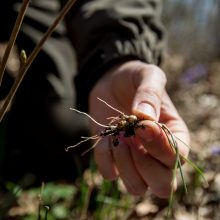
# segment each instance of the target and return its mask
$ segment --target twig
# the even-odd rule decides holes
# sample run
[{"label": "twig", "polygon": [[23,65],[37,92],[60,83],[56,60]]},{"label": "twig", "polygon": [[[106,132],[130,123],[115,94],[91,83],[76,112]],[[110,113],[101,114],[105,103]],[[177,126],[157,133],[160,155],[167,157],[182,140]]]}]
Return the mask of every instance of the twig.
[{"label": "twig", "polygon": [[5,51],[4,54],[1,65],[0,66],[0,87],[1,85],[4,74],[7,62],[10,54],[13,47],[18,34],[22,23],[27,9],[30,2],[30,0],[23,0],[23,2],[20,10],[15,23],[9,40]]},{"label": "twig", "polygon": [[48,39],[59,23],[65,16],[74,4],[77,1],[75,0],[69,0],[63,8],[58,16],[53,23],[49,28],[40,41],[36,46],[30,55],[27,59],[26,63],[23,64],[20,69],[17,77],[7,97],[6,98],[4,103],[1,109],[0,110],[0,122],[1,122],[6,112],[8,107],[12,100],[25,75],[30,66],[42,48],[47,39]]}]

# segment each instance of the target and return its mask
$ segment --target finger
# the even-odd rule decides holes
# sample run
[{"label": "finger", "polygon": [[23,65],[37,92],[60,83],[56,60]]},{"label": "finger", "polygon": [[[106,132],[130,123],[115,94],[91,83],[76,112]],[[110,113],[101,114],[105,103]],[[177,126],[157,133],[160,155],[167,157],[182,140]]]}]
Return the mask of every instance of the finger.
[{"label": "finger", "polygon": [[134,165],[133,159],[128,145],[122,140],[125,138],[121,138],[117,147],[113,147],[113,154],[118,171],[121,178],[128,192],[134,195],[143,195],[147,189],[148,187],[147,185],[140,176],[139,173]]},{"label": "finger", "polygon": [[[168,136],[172,142],[171,138],[166,129],[165,132],[159,125],[151,121],[147,120],[142,122],[144,129],[137,129],[136,132],[137,135],[140,139],[145,148],[148,150],[149,154],[159,160],[167,166],[173,169],[176,159],[176,150],[172,148],[172,147],[168,139]],[[189,133],[187,127],[182,119],[179,115],[174,106],[172,102],[166,93],[164,93],[163,100],[161,107],[161,115],[159,121],[165,125],[169,130],[172,134],[175,139],[177,144],[178,150],[181,156],[187,157],[190,149],[185,145],[189,145]]]},{"label": "finger", "polygon": [[[169,134],[167,135],[163,129],[157,124],[154,122],[147,120],[140,123],[142,124],[144,128],[140,128],[136,130],[136,134],[145,148],[151,156],[155,158],[165,165],[170,168],[173,168],[175,164],[177,157],[176,151],[175,147],[178,147],[178,151],[181,156],[186,157],[187,157],[189,150],[181,140],[174,137],[176,141],[177,145],[175,146],[171,146],[172,140],[172,139]],[[175,135],[181,136],[182,133],[179,131],[178,133],[172,132],[174,136]],[[168,139],[169,137],[170,141]]]},{"label": "finger", "polygon": [[164,198],[166,198],[170,196],[171,190],[173,186],[175,191],[176,187],[176,183],[175,181],[172,185],[173,175],[173,171],[162,164],[157,160],[154,158],[147,152],[146,151],[141,144],[137,145],[137,140],[134,141],[136,142],[132,145],[130,147],[134,162],[137,169],[142,178],[148,185],[150,189],[153,193],[159,197]]},{"label": "finger", "polygon": [[114,164],[114,162],[111,150],[109,146],[109,141],[108,137],[103,137],[99,143],[97,145],[94,150],[94,156],[98,169],[103,177],[106,179],[110,180],[114,180],[118,178],[118,172]]},{"label": "finger", "polygon": [[147,120],[141,122],[142,128],[139,128],[136,130],[136,134],[142,144],[151,156],[155,158],[161,162],[165,165],[170,168],[173,168],[176,160],[176,155],[169,142],[166,135],[163,131],[160,126],[154,122]]},{"label": "finger", "polygon": [[160,113],[161,102],[166,82],[166,78],[165,75],[161,69],[153,65],[145,65],[145,68],[140,69],[140,74],[134,74],[134,85],[135,83],[137,89],[136,94],[133,100],[132,110],[134,114],[141,118],[147,119],[154,120],[158,121]]},{"label": "finger", "polygon": [[189,152],[189,148],[190,138],[189,131],[185,123],[178,113],[176,109],[171,100],[166,92],[165,92],[163,97],[163,101],[161,107],[161,115],[159,121],[167,126],[172,133],[176,139],[179,151],[182,156],[187,157]]}]

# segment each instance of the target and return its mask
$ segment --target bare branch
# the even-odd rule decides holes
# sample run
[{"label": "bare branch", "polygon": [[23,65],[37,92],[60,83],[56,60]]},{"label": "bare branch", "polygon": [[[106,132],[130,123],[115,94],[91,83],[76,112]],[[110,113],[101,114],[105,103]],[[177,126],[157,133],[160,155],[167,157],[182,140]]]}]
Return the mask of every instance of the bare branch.
[{"label": "bare branch", "polygon": [[20,69],[17,77],[8,95],[5,100],[1,109],[0,110],[0,122],[1,122],[6,112],[8,107],[12,100],[25,75],[30,66],[42,48],[47,39],[48,39],[59,23],[69,11],[76,1],[77,0],[69,0],[63,8],[58,16],[53,23],[49,28],[40,41],[36,46],[28,58],[26,62],[26,63],[23,64]]},{"label": "bare branch", "polygon": [[1,65],[0,66],[0,87],[1,85],[4,74],[7,62],[12,49],[14,45],[18,34],[22,23],[27,9],[30,2],[30,0],[23,0],[23,2],[20,10],[15,23],[9,40],[5,51],[4,54]]}]

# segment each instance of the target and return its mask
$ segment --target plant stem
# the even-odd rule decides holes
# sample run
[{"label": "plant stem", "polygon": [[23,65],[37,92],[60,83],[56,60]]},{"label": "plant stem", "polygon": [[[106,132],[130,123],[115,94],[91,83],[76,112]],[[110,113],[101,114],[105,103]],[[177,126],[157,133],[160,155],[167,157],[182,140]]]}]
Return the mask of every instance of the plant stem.
[{"label": "plant stem", "polygon": [[19,71],[17,78],[16,78],[14,83],[1,109],[0,110],[0,122],[1,122],[6,112],[8,107],[12,100],[25,75],[30,66],[42,48],[47,39],[48,39],[59,23],[65,16],[74,4],[77,1],[75,0],[69,0],[66,4],[62,9],[60,13],[53,23],[49,28],[40,41],[36,46],[28,58],[26,63],[22,65]]},{"label": "plant stem", "polygon": [[30,0],[23,0],[21,8],[18,15],[15,23],[9,40],[5,51],[4,54],[1,65],[0,66],[0,87],[1,85],[4,74],[7,62],[12,49],[14,45],[18,34],[22,23],[27,9],[30,2]]}]

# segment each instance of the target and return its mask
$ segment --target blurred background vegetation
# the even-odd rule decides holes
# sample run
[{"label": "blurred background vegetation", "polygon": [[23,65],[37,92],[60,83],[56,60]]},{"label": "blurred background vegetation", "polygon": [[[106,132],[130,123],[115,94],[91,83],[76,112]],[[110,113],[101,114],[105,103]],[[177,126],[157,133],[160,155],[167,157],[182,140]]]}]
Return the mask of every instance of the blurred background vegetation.
[{"label": "blurred background vegetation", "polygon": [[212,61],[213,58],[220,56],[220,32],[219,28],[220,14],[220,1],[216,0],[208,0],[210,1],[202,0],[198,1],[194,0],[186,0],[182,1],[174,0],[164,0],[163,21],[167,29],[169,42],[169,48],[172,52],[176,53],[180,53],[189,63],[194,62],[205,62]]}]

